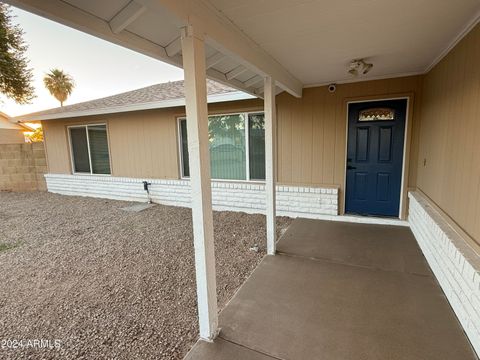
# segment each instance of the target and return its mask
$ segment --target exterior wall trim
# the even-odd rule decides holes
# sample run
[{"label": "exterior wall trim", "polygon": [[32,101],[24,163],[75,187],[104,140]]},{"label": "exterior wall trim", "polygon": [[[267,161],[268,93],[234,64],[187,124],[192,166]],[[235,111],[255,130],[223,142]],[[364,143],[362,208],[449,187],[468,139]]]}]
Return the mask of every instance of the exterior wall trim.
[{"label": "exterior wall trim", "polygon": [[352,84],[357,83],[374,81],[399,78],[424,75],[427,72],[423,71],[415,71],[413,72],[407,72],[395,74],[389,74],[374,76],[369,76],[365,78],[360,77],[340,80],[333,82],[333,81],[317,83],[307,84],[302,87],[305,89],[319,87],[327,86],[333,83],[337,85],[342,84]]},{"label": "exterior wall trim", "polygon": [[432,70],[438,63],[442,61],[443,58],[447,56],[454,47],[480,22],[480,10],[473,15],[471,20],[466,22],[466,24],[461,30],[447,45],[433,61],[426,68],[422,73],[426,74]]},{"label": "exterior wall trim", "polygon": [[480,355],[480,257],[463,234],[455,230],[455,225],[443,212],[439,211],[429,199],[417,191],[409,193],[410,204],[409,215],[409,221],[411,229],[419,244],[430,266],[459,320],[475,351]]}]

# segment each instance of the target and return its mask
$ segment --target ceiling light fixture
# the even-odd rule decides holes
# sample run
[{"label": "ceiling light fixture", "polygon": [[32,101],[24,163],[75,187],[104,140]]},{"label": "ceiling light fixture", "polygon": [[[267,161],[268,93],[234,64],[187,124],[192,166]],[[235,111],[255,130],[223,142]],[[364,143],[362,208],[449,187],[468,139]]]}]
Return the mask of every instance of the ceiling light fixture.
[{"label": "ceiling light fixture", "polygon": [[360,70],[361,68],[361,73],[364,75],[368,73],[373,68],[373,64],[372,63],[368,63],[363,59],[355,59],[350,62],[349,67],[348,73],[354,76],[358,76]]}]

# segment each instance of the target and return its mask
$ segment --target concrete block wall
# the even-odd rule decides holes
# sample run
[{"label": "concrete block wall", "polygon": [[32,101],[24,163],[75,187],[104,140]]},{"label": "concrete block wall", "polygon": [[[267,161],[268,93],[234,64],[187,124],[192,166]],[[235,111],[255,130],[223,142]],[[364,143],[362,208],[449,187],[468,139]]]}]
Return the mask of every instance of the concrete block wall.
[{"label": "concrete block wall", "polygon": [[464,237],[457,232],[451,225],[450,220],[436,210],[424,196],[416,192],[412,192],[408,195],[410,200],[409,213],[409,220],[410,226],[429,264],[465,331],[476,352],[480,355],[480,256]]},{"label": "concrete block wall", "polygon": [[25,191],[46,190],[46,183],[43,175],[47,172],[46,157],[43,143],[25,143],[23,144],[0,144],[0,191]]},{"label": "concrete block wall", "polygon": [[[105,176],[45,174],[47,185],[50,192],[68,195],[88,196],[133,201],[147,201],[147,195],[143,188],[143,181],[146,180],[151,183],[150,188],[151,197],[154,202],[169,205],[190,207],[190,182],[186,180],[169,180],[128,178]],[[277,189],[277,211],[278,215],[298,216],[314,218],[326,215],[338,215],[338,188],[330,188],[287,186],[279,185]],[[264,184],[259,183],[212,181],[212,203],[215,210],[241,211],[249,213],[265,213],[265,191]]]}]

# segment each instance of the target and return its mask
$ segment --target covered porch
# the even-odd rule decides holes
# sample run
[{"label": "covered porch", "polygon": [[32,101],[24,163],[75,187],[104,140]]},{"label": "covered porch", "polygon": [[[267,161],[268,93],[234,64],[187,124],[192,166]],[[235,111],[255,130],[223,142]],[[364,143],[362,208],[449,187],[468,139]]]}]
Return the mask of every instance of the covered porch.
[{"label": "covered porch", "polygon": [[477,358],[445,296],[430,269],[410,229],[405,226],[380,225],[300,219],[295,219],[278,243],[278,256],[266,257],[221,313],[219,319],[220,334],[213,343],[199,341],[187,356],[186,360],[249,359],[261,360],[278,359],[473,359]]},{"label": "covered porch", "polygon": [[[480,350],[480,205],[480,164],[478,160],[480,85],[479,67],[480,9],[476,0],[440,4],[436,1],[349,1],[334,3],[323,1],[250,1],[190,0],[78,1],[8,0],[9,3],[184,69],[191,198],[194,237],[199,333],[200,340],[187,359],[476,359],[464,330],[475,348]],[[207,77],[263,99],[265,118],[265,180],[251,185],[260,191],[265,218],[268,255],[218,318],[206,82]],[[388,216],[409,222],[410,228],[298,219],[277,244],[275,220],[279,208],[307,213],[315,207],[306,200],[306,194],[321,194],[311,202],[327,206],[314,216],[338,220],[347,213]],[[369,205],[357,211],[348,204],[372,200],[374,204],[393,200],[389,212]],[[300,195],[277,196],[285,187]],[[378,167],[382,164],[395,165],[393,170]],[[364,108],[362,103],[383,101]],[[381,121],[392,121],[390,129]]]}]

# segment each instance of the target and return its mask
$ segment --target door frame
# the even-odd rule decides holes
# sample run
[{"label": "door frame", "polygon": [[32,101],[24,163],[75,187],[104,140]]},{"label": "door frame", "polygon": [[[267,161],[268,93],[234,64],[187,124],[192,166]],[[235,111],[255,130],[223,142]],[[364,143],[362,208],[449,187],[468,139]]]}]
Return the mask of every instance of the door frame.
[{"label": "door frame", "polygon": [[407,210],[408,182],[410,158],[411,136],[411,127],[413,112],[413,105],[414,93],[403,93],[396,95],[381,95],[357,97],[345,99],[345,109],[346,113],[345,119],[346,123],[345,136],[346,142],[345,140],[344,173],[342,201],[341,215],[345,215],[347,172],[346,167],[348,154],[349,112],[349,104],[380,101],[397,100],[407,100],[404,136],[403,153],[402,165],[401,186],[398,218],[402,220],[406,220]]}]

